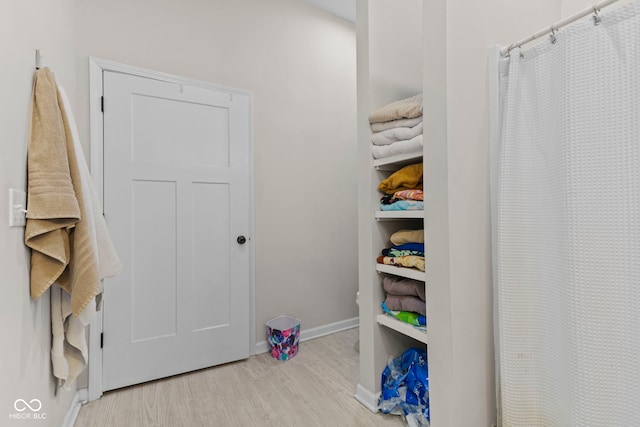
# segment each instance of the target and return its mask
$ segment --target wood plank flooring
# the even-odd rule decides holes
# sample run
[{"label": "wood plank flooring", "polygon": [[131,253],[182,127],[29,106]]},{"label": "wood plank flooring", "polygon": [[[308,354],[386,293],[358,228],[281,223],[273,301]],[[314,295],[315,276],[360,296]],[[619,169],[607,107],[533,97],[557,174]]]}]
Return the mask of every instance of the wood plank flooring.
[{"label": "wood plank flooring", "polygon": [[247,360],[198,371],[105,393],[102,398],[81,408],[75,427],[232,427],[301,427],[350,427],[403,426],[402,419],[397,416],[371,413],[353,397],[358,378],[358,355],[355,345],[359,335],[356,328],[300,344],[298,355],[286,362],[275,360],[268,353],[252,357]]}]

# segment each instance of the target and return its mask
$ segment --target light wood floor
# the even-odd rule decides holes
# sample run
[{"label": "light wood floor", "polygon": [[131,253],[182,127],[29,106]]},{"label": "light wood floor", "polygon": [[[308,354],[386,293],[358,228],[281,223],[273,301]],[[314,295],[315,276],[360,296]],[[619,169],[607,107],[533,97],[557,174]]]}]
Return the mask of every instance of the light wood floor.
[{"label": "light wood floor", "polygon": [[296,427],[346,427],[403,426],[403,421],[397,416],[371,413],[353,397],[358,378],[358,354],[354,346],[358,338],[357,328],[300,344],[298,355],[286,362],[275,360],[267,353],[246,360],[105,393],[102,398],[81,408],[75,427],[132,427],[155,426],[178,427],[263,427],[273,426]]}]

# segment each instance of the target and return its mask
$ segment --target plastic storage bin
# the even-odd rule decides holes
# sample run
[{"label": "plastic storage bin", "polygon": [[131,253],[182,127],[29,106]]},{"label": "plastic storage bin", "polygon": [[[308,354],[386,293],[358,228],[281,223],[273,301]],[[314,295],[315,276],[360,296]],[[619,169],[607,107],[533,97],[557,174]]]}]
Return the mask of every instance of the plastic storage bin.
[{"label": "plastic storage bin", "polygon": [[301,322],[299,319],[289,316],[280,316],[266,322],[270,351],[272,356],[276,359],[285,361],[294,357],[298,352],[298,345],[300,334],[300,326]]}]

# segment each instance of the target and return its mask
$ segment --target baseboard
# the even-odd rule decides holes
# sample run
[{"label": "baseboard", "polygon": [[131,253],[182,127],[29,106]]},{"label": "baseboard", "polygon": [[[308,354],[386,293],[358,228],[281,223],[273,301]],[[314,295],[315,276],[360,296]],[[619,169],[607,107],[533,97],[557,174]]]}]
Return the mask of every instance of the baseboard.
[{"label": "baseboard", "polygon": [[[359,317],[355,317],[353,318],[344,320],[320,326],[306,330],[302,328],[300,335],[300,342],[303,342],[315,339],[335,333],[358,327],[359,323]],[[268,341],[264,340],[263,341],[257,342],[255,346],[255,354],[261,354],[269,351]]]},{"label": "baseboard", "polygon": [[356,399],[368,409],[376,414],[378,411],[378,407],[379,393],[374,394],[365,388],[359,383],[356,388],[356,392],[354,396]]},{"label": "baseboard", "polygon": [[85,388],[76,391],[73,399],[68,409],[64,419],[60,427],[74,427],[75,422],[78,416],[82,404],[86,403],[88,399],[88,390]]}]

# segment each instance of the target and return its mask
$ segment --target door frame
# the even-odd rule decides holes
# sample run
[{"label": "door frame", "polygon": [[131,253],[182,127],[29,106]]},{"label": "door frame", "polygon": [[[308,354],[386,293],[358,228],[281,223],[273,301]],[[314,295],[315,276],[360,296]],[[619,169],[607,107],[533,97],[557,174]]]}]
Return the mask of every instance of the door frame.
[{"label": "door frame", "polygon": [[[104,158],[104,123],[102,109],[103,83],[103,72],[107,71],[127,74],[177,84],[181,84],[245,95],[249,97],[250,106],[249,117],[249,182],[250,186],[249,205],[249,234],[253,243],[249,247],[250,255],[249,294],[250,332],[249,337],[250,355],[256,355],[255,294],[255,248],[254,169],[253,94],[250,92],[173,75],[153,70],[142,68],[95,57],[89,57],[89,94],[90,134],[90,159],[91,173],[100,201],[104,206],[104,170],[103,166]],[[103,393],[102,369],[103,365],[102,350],[100,344],[103,327],[103,312],[101,309],[89,328],[88,398],[88,402],[99,399]]]}]

